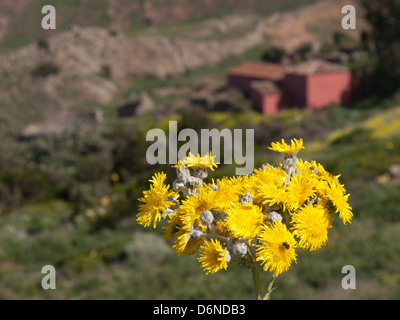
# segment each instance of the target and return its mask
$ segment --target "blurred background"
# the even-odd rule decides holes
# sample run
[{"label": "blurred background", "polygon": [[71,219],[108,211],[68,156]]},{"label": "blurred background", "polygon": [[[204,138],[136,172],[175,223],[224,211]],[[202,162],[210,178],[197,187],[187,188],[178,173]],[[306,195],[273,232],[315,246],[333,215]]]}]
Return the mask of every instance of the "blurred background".
[{"label": "blurred background", "polygon": [[[205,275],[194,256],[177,257],[162,235],[162,229],[144,228],[136,224],[137,200],[149,186],[148,180],[156,170],[167,172],[170,185],[176,177],[170,165],[148,165],[145,155],[150,143],[145,139],[148,129],[161,128],[168,132],[168,120],[178,120],[178,129],[255,128],[255,166],[280,161],[279,157],[265,147],[280,139],[303,138],[306,149],[299,154],[302,159],[319,161],[346,186],[354,213],[353,224],[345,226],[337,219],[329,234],[328,245],[315,252],[298,252],[298,262],[276,280],[272,299],[400,299],[400,1],[396,0],[281,0],[195,0],[0,0],[0,299],[254,299],[251,272],[235,264],[214,275]],[[229,71],[247,61],[279,64],[284,67],[313,59],[318,59],[346,67],[352,75],[351,87],[356,94],[344,104],[338,103],[315,110],[303,106],[288,108],[266,115],[254,106],[249,96],[227,85]],[[344,290],[341,286],[343,265],[354,265],[357,273],[356,290]],[[57,270],[56,290],[43,290],[41,268],[49,263]],[[49,3],[56,8],[56,30],[43,30],[41,8]],[[356,30],[343,30],[341,7],[350,4],[356,8]],[[209,178],[234,175],[235,165],[221,165]]]}]

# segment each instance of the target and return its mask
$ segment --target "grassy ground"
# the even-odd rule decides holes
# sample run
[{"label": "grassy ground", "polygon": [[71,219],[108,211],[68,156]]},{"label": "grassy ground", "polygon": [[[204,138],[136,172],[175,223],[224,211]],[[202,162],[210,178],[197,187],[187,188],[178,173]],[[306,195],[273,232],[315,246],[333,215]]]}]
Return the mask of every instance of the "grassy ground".
[{"label": "grassy ground", "polygon": [[[195,256],[177,257],[168,244],[161,236],[161,229],[144,229],[135,223],[135,206],[130,214],[116,218],[114,212],[119,198],[130,194],[125,181],[113,185],[106,197],[99,199],[99,203],[76,213],[70,203],[63,201],[46,201],[35,204],[28,204],[13,210],[4,211],[0,216],[0,298],[9,299],[247,299],[254,298],[250,271],[236,264],[229,266],[228,270],[206,276],[200,268]],[[390,163],[399,163],[400,150],[397,114],[399,110],[396,100],[379,101],[380,108],[365,108],[349,109],[338,106],[320,113],[313,114],[305,111],[283,113],[271,118],[265,118],[255,113],[239,117],[242,121],[241,126],[252,126],[259,129],[280,121],[282,126],[300,134],[302,125],[306,120],[326,127],[330,130],[319,138],[308,138],[302,157],[319,161],[333,173],[342,175],[340,179],[351,193],[350,202],[354,212],[353,224],[344,226],[337,218],[329,232],[329,241],[325,247],[315,252],[298,252],[298,262],[276,280],[272,299],[400,299],[400,212],[399,199],[400,185],[380,178]],[[45,290],[41,289],[42,267],[48,264],[54,265],[57,272],[57,290]],[[356,290],[344,290],[341,286],[343,275],[341,271],[344,265],[354,265],[357,276]],[[256,150],[256,164],[279,161],[272,153],[261,147]],[[220,126],[235,122],[235,115],[209,114],[210,118]],[[147,183],[130,184],[139,190],[126,201],[136,203],[135,199],[142,189],[147,188]],[[266,285],[270,274],[263,274],[263,280]],[[231,169],[223,168],[223,174],[231,174]],[[379,125],[384,120],[385,126]]]}]

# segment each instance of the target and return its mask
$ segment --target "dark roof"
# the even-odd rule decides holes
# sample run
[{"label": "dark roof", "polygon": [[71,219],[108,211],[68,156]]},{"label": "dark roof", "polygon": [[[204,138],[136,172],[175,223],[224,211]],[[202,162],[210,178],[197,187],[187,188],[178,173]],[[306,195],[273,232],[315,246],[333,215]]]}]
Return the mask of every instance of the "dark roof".
[{"label": "dark roof", "polygon": [[305,75],[309,75],[321,73],[328,73],[348,71],[346,67],[318,59],[313,59],[315,60],[310,60],[286,67],[285,71],[290,74]]},{"label": "dark roof", "polygon": [[241,76],[254,78],[263,79],[275,80],[275,81],[283,79],[284,75],[284,69],[281,65],[277,64],[270,63],[254,62],[249,61],[242,64],[234,68],[229,71],[229,75]]}]

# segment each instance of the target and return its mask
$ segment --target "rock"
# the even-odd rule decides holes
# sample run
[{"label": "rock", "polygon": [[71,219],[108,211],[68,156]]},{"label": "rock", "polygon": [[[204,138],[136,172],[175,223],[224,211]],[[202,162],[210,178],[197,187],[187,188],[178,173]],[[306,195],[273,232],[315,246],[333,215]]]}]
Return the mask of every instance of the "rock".
[{"label": "rock", "polygon": [[134,99],[121,106],[117,109],[118,116],[121,117],[132,117],[141,115],[146,113],[151,112],[154,110],[154,104],[150,96],[146,93],[142,93],[138,98],[134,98]]},{"label": "rock", "polygon": [[388,174],[391,180],[400,178],[400,164],[393,164],[389,166],[388,170]]},{"label": "rock", "polygon": [[103,123],[103,114],[101,109],[93,109],[95,110],[81,111],[62,111],[56,116],[49,118],[48,120],[41,123],[32,123],[26,126],[22,131],[20,137],[24,140],[30,140],[34,139],[45,138],[54,134],[61,131],[65,130],[68,126],[73,125],[93,127],[94,126]]},{"label": "rock", "polygon": [[349,56],[345,53],[338,51],[331,51],[333,52],[326,53],[322,53],[318,55],[319,58],[333,63],[344,63],[349,62]]},{"label": "rock", "polygon": [[232,110],[235,106],[235,98],[236,94],[237,94],[235,90],[230,88],[224,91],[213,96],[213,102],[210,111],[218,111],[216,112],[228,111]]},{"label": "rock", "polygon": [[24,140],[30,140],[40,138],[44,138],[58,131],[60,128],[56,126],[54,126],[43,124],[30,124],[23,129],[21,133],[21,138]]},{"label": "rock", "polygon": [[115,94],[118,92],[118,88],[112,81],[98,77],[94,78],[88,79],[79,79],[73,84],[74,88],[78,91],[81,96],[93,102],[103,105],[110,104],[113,102]]},{"label": "rock", "polygon": [[94,125],[99,124],[103,122],[103,113],[101,109],[93,109],[95,110],[83,111],[75,112],[71,113],[66,117],[68,118],[66,122],[67,123],[71,123],[87,125]]}]

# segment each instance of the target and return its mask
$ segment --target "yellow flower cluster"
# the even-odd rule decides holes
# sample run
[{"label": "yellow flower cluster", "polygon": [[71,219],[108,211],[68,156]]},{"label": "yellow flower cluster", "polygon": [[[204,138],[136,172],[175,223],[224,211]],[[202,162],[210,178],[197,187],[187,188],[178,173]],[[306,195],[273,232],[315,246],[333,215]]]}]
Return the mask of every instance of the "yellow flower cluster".
[{"label": "yellow flower cluster", "polygon": [[[212,169],[217,166],[211,153],[204,157],[191,155],[179,162],[176,167],[178,178],[172,186],[180,186],[172,190],[164,183],[166,176],[163,172],[152,177],[150,190],[144,192],[137,218],[138,223],[146,226],[155,225],[164,217],[168,222],[164,229],[166,238],[173,238],[173,248],[178,255],[190,255],[199,251],[199,262],[207,274],[227,268],[228,264],[236,260],[249,267],[261,268],[265,271],[271,271],[275,277],[287,270],[296,259],[296,248],[315,250],[325,245],[328,239],[328,231],[336,214],[345,223],[351,223],[352,214],[345,189],[336,176],[327,172],[322,165],[314,161],[308,162],[297,158],[297,154],[303,147],[303,139],[293,139],[289,145],[283,142],[272,143],[270,149],[284,154],[284,162],[274,166],[267,164],[247,176],[225,177],[209,183],[203,183],[204,176],[196,176],[197,171],[191,176],[188,169]],[[182,192],[191,187],[190,192]]]}]

